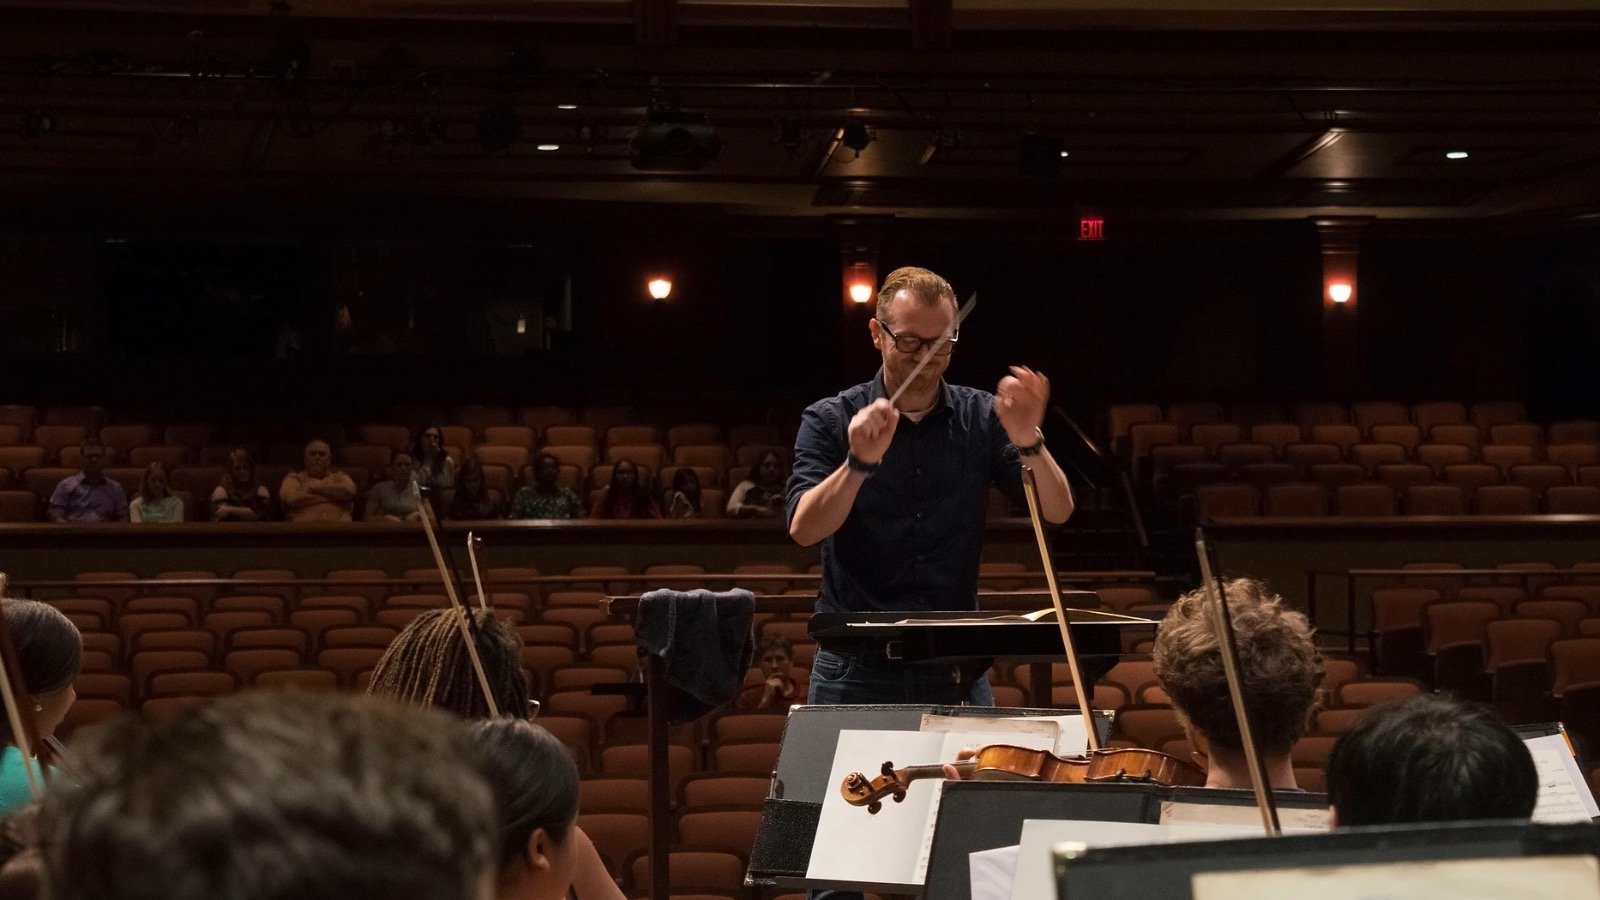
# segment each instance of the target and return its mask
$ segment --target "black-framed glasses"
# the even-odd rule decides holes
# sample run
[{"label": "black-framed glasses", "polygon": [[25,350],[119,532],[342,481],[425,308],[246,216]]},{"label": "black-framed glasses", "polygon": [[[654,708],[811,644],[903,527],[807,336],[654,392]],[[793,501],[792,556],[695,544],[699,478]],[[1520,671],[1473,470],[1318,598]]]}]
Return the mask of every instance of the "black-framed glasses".
[{"label": "black-framed glasses", "polygon": [[896,335],[882,319],[878,319],[879,326],[889,337],[897,350],[904,353],[913,354],[920,353],[929,348],[937,347],[935,355],[946,356],[951,354],[959,338],[959,329],[946,339],[937,338],[927,339],[909,335]]}]

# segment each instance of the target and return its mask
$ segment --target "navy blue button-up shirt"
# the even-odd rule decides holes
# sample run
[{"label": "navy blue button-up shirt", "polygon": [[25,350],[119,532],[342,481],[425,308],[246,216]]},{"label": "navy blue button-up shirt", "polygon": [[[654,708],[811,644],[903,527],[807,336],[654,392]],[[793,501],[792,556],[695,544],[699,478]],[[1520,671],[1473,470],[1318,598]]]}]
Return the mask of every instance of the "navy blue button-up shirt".
[{"label": "navy blue button-up shirt", "polygon": [[[862,484],[846,522],[820,545],[824,575],[817,605],[818,612],[897,610],[961,610],[975,608],[977,580],[989,489],[992,484],[1016,500],[1021,498],[1020,459],[994,412],[994,396],[981,390],[944,384],[941,401],[917,423],[902,415],[879,470]],[[881,371],[874,380],[812,404],[803,415],[796,441],[793,471],[787,487],[788,513],[791,522],[801,497],[845,463],[849,452],[847,425],[858,411],[885,395]]]}]

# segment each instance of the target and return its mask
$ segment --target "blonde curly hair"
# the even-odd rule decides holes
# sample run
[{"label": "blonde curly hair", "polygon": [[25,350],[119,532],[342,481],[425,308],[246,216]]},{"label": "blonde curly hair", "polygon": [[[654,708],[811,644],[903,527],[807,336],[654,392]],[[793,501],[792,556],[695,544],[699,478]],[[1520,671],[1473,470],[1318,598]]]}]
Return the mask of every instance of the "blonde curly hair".
[{"label": "blonde curly hair", "polygon": [[[1257,743],[1268,753],[1285,753],[1303,735],[1318,704],[1320,686],[1324,677],[1323,661],[1305,616],[1289,608],[1263,583],[1250,579],[1234,579],[1224,585],[1239,656],[1241,689]],[[1171,607],[1158,629],[1153,653],[1154,673],[1181,716],[1213,745],[1237,751],[1243,749],[1214,629],[1212,608],[1203,589],[1185,594]]]}]

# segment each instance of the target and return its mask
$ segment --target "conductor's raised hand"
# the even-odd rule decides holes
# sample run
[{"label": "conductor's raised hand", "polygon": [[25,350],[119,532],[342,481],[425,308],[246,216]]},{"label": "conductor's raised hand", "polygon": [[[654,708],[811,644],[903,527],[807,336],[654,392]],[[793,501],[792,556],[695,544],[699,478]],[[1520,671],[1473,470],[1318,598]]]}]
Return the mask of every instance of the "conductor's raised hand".
[{"label": "conductor's raised hand", "polygon": [[849,423],[848,430],[849,451],[859,460],[868,464],[880,463],[891,442],[901,414],[884,398],[880,398],[858,411]]},{"label": "conductor's raised hand", "polygon": [[995,396],[996,413],[1011,442],[1019,448],[1037,443],[1037,430],[1042,424],[1050,393],[1050,382],[1044,375],[1026,367],[1012,366],[1009,374],[1000,380]]}]

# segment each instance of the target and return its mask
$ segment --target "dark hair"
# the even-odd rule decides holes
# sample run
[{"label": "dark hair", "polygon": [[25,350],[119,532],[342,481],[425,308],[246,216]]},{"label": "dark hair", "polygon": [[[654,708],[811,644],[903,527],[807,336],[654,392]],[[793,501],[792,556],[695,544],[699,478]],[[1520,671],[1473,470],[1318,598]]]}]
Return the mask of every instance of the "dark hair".
[{"label": "dark hair", "polygon": [[767,458],[771,457],[777,462],[780,474],[778,484],[784,484],[784,475],[783,471],[786,466],[783,456],[777,450],[769,449],[762,452],[758,457],[755,464],[751,469],[749,477],[752,483],[761,486],[760,470]]},{"label": "dark hair", "polygon": [[[150,478],[155,471],[159,469],[163,476],[170,478],[170,474],[165,464],[158,460],[150,463],[146,466],[142,474],[139,492],[139,496],[146,499],[150,499],[149,488]],[[168,496],[172,493],[169,483],[168,490]]]},{"label": "dark hair", "polygon": [[1531,755],[1518,735],[1486,709],[1442,695],[1424,695],[1370,710],[1337,740],[1327,764],[1327,790],[1340,827],[1485,819],[1528,819],[1537,800],[1538,778]]},{"label": "dark hair", "polygon": [[442,458],[448,455],[441,426],[434,424],[429,424],[416,432],[414,439],[410,442],[409,449],[405,452],[415,461],[425,460],[422,438],[429,431],[439,431],[439,456]]},{"label": "dark hair", "polygon": [[768,652],[775,650],[781,652],[787,658],[793,661],[794,657],[792,642],[781,634],[768,634],[762,638],[757,656],[757,661]]},{"label": "dark hair", "polygon": [[[453,608],[429,610],[411,622],[393,640],[377,664],[368,689],[370,693],[389,696],[410,703],[441,708],[470,719],[488,718],[489,710],[461,634],[458,615]],[[514,629],[491,611],[475,610],[471,621],[477,649],[501,715],[524,718],[529,712],[529,685],[520,663],[521,638]]]},{"label": "dark hair", "polygon": [[[76,626],[59,610],[43,602],[6,598],[0,605],[12,635],[24,684],[29,694],[36,696],[56,692],[72,684],[78,676],[82,661],[82,638]],[[0,737],[9,742],[14,740],[9,721],[0,715]]]},{"label": "dark hair", "polygon": [[[231,451],[228,456],[228,463],[221,477],[219,484],[225,492],[231,495],[256,487],[256,463],[250,451],[242,446]],[[249,467],[250,475],[250,482],[242,484],[236,482],[233,475],[233,466],[239,463],[243,463]]]},{"label": "dark hair", "polygon": [[[477,503],[490,495],[482,465],[474,458],[465,459],[457,473],[454,491],[449,512],[451,518],[477,517]],[[479,482],[478,492],[474,493],[465,487],[469,477],[476,477]]]},{"label": "dark hair", "polygon": [[570,750],[546,729],[524,719],[505,718],[478,723],[472,730],[484,773],[499,804],[501,847],[499,865],[502,870],[526,854],[529,841],[535,829],[543,829],[558,843],[565,841],[579,811],[579,774]]},{"label": "dark hair", "polygon": [[[672,488],[674,492],[682,493],[689,503],[697,516],[702,512],[702,487],[697,473],[690,467],[681,467],[674,473]],[[687,483],[692,479],[692,486]]]},{"label": "dark hair", "polygon": [[247,691],[198,705],[167,724],[144,724],[127,716],[105,727],[80,749],[81,770],[54,781],[42,802],[38,832],[53,900],[335,900],[389,896],[420,900],[466,900],[475,896],[499,844],[493,827],[495,804],[464,727],[442,714],[372,697]]},{"label": "dark hair", "polygon": [[[609,481],[601,500],[601,507],[606,518],[624,518],[633,517],[642,511],[648,512],[652,505],[651,491],[641,467],[631,460],[625,458],[617,461],[613,466]],[[635,480],[633,490],[625,495],[618,488],[618,477],[624,466],[630,467],[635,472]],[[626,497],[627,508],[620,506]],[[644,505],[644,511],[639,508]]]}]

